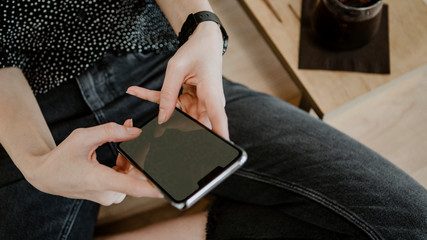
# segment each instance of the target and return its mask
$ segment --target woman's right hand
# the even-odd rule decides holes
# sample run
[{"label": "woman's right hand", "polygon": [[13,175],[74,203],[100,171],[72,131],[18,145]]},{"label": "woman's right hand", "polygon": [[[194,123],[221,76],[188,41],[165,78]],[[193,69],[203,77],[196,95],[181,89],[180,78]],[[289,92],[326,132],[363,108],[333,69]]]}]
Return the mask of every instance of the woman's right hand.
[{"label": "woman's right hand", "polygon": [[64,196],[70,198],[87,199],[105,205],[110,205],[114,203],[120,203],[128,195],[139,197],[162,197],[158,190],[153,187],[139,171],[126,162],[122,156],[118,155],[116,167],[110,168],[99,163],[97,159],[95,150],[104,143],[125,141],[133,139],[140,135],[141,130],[132,126],[129,120],[123,125],[113,123],[109,123],[93,127],[76,129],[59,145],[51,151],[46,154],[36,157],[37,165],[32,165],[34,169],[21,169],[24,175],[31,184],[38,189],[44,192],[56,195]]},{"label": "woman's right hand", "polygon": [[127,194],[137,197],[161,197],[160,193],[151,185],[137,169],[132,167],[123,157],[119,155],[114,168],[110,168],[97,162],[95,150],[104,143],[130,140],[139,136],[141,130],[133,127],[129,119],[123,126],[115,123],[109,123],[89,128],[82,128],[74,131],[57,147],[36,99],[22,71],[17,68],[12,67],[0,69],[0,142],[16,166],[33,186],[44,192],[65,197],[91,200],[104,205],[108,205],[121,202]]}]

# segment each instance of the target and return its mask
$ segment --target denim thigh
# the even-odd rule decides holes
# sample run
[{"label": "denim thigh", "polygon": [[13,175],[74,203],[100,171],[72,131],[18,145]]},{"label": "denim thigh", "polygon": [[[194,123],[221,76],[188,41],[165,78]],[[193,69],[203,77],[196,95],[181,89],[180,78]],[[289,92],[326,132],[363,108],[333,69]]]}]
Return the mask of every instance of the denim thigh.
[{"label": "denim thigh", "polygon": [[[233,141],[247,150],[249,157],[247,164],[232,178],[217,189],[216,193],[223,198],[237,201],[241,204],[254,204],[261,209],[260,205],[280,205],[281,219],[293,219],[292,223],[301,222],[300,233],[313,229],[313,234],[326,236],[349,236],[358,237],[364,235],[374,239],[405,238],[422,239],[426,231],[427,201],[426,190],[406,174],[382,157],[351,138],[330,127],[320,120],[274,97],[251,90],[241,85],[224,80],[224,91],[227,102],[226,109],[229,119],[230,135]],[[169,55],[129,55],[118,58],[111,56],[105,59],[105,65],[80,78],[79,83],[85,100],[100,123],[109,121],[122,122],[132,117],[137,126],[143,123],[155,113],[158,106],[125,94],[126,89],[132,85],[138,85],[157,90],[161,88]],[[233,226],[234,219],[229,219],[217,224]],[[111,151],[115,152],[115,143],[111,143]],[[242,184],[237,178],[250,183]],[[238,229],[238,225],[227,230]],[[236,208],[228,207],[231,212]],[[317,233],[317,228],[323,234]]]},{"label": "denim thigh", "polygon": [[[265,231],[258,237],[246,235],[247,239],[284,239],[290,238],[337,239],[362,239],[359,229],[372,239],[427,239],[427,191],[410,177],[391,163],[376,153],[342,133],[330,127],[323,122],[296,108],[276,98],[252,91],[241,85],[225,82],[224,87],[227,100],[226,110],[228,115],[231,139],[248,151],[248,162],[232,177],[216,189],[216,193],[222,201],[217,212],[213,206],[211,220],[220,219],[216,221],[216,227],[208,228],[214,239],[246,239],[239,235],[243,225],[247,228],[246,234],[258,229],[260,224],[271,231]],[[276,216],[281,216],[280,228],[275,225],[279,220]],[[264,210],[273,214],[263,214]],[[239,207],[220,207],[222,206],[241,206]],[[250,216],[251,211],[255,216]]]}]

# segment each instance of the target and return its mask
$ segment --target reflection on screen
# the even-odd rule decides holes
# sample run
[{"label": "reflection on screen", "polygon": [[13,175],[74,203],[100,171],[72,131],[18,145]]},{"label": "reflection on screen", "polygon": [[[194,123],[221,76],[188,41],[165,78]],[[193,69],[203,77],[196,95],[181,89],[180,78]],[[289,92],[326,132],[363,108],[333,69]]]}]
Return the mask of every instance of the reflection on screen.
[{"label": "reflection on screen", "polygon": [[169,121],[159,126],[156,118],[143,127],[141,135],[136,139],[121,144],[120,147],[156,182],[177,201],[183,200],[218,174],[229,164],[239,156],[239,151],[188,118],[178,111],[175,110]]}]

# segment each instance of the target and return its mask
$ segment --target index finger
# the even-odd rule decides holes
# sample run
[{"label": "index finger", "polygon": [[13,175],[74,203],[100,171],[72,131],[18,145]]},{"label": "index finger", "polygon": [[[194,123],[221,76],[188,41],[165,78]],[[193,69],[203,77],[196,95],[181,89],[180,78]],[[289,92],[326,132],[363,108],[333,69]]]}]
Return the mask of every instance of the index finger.
[{"label": "index finger", "polygon": [[[205,100],[206,102],[206,106],[209,119],[212,125],[212,130],[216,133],[228,140],[229,140],[228,123],[227,115],[226,115],[224,103],[223,103],[217,99],[221,99],[221,98],[214,96],[207,96],[209,97]],[[209,95],[218,95],[213,93],[209,93]],[[221,97],[224,98],[224,96]]]},{"label": "index finger", "polygon": [[159,112],[158,120],[159,124],[166,122],[170,118],[177,103],[179,92],[184,81],[183,69],[180,69],[180,66],[175,64],[170,61],[166,70],[165,79],[160,93]]},{"label": "index finger", "polygon": [[118,142],[130,140],[135,138],[139,136],[141,132],[141,129],[133,127],[124,126],[113,122],[109,122],[111,123],[107,123],[92,127],[76,129],[73,133],[73,139],[85,145],[89,148],[97,147],[107,142]]}]

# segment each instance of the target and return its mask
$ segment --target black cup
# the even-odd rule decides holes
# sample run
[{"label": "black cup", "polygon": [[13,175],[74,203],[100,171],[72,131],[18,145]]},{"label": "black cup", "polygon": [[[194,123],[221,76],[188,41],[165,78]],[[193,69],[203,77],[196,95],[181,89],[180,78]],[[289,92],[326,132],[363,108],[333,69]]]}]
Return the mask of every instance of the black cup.
[{"label": "black cup", "polygon": [[380,28],[382,7],[383,3],[382,0],[318,0],[311,17],[313,28],[315,32],[316,40],[323,46],[335,50],[349,50],[361,47],[371,41],[377,33]]}]

